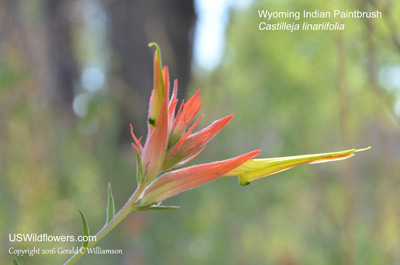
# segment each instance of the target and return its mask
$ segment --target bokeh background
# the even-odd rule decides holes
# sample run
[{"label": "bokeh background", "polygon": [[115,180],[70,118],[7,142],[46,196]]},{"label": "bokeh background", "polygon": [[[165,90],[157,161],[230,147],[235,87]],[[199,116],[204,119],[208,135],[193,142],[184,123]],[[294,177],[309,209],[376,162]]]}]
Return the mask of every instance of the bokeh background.
[{"label": "bokeh background", "polygon": [[[180,205],[180,210],[133,213],[99,243],[102,248],[123,250],[124,255],[85,255],[78,264],[384,264],[400,264],[400,16],[400,2],[395,0],[307,1],[208,1],[58,0],[1,0],[0,5],[0,211],[1,264],[10,264],[13,257],[8,252],[9,247],[24,248],[76,247],[79,243],[10,243],[9,233],[29,233],[57,235],[80,235],[82,230],[78,208],[85,212],[94,235],[105,223],[106,185],[111,182],[117,209],[121,208],[135,188],[135,155],[130,145],[129,123],[133,124],[137,135],[145,135],[148,98],[152,87],[152,50],[146,45],[153,40],[161,46],[164,64],[169,66],[172,78],[178,78],[181,99],[190,97],[201,87],[204,117],[199,128],[233,112],[236,116],[193,163],[200,163],[229,158],[254,149],[263,148],[262,157],[270,157],[335,151],[372,146],[370,150],[345,161],[300,167],[257,181],[246,187],[239,186],[236,178],[223,178],[167,200],[166,205]],[[258,8],[273,11],[331,11],[335,9],[370,11],[378,9],[384,14],[382,19],[344,19],[345,31],[322,31],[274,32],[258,30]],[[57,254],[19,257],[20,264],[61,264],[70,256]]]}]

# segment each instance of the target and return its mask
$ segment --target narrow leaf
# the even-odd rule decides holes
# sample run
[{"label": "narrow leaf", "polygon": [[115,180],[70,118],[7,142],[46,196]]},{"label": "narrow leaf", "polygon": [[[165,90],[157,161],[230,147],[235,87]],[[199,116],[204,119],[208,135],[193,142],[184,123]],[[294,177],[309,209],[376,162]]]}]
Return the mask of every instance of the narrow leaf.
[{"label": "narrow leaf", "polygon": [[13,258],[13,265],[19,265],[19,264],[16,258]]},{"label": "narrow leaf", "polygon": [[114,199],[112,193],[111,185],[112,184],[108,183],[108,187],[107,191],[108,195],[108,201],[106,211],[107,218],[106,220],[106,224],[108,223],[114,218],[115,214],[115,210]]},{"label": "narrow leaf", "polygon": [[88,222],[87,222],[85,214],[84,215],[83,211],[79,210],[79,212],[82,218],[83,227],[84,237],[85,235],[87,240],[82,242],[82,247],[87,247],[89,240],[89,233],[90,233],[89,231]]},{"label": "narrow leaf", "polygon": [[[144,180],[143,170],[142,165],[141,155],[138,149],[136,148],[134,148],[135,152],[136,152],[137,164],[136,177],[137,181],[139,184],[143,184]],[[133,143],[132,146],[134,146]]]},{"label": "narrow leaf", "polygon": [[158,205],[155,203],[150,203],[152,204],[143,205],[139,205],[135,206],[135,209],[139,211],[154,210],[167,210],[178,209],[181,207],[177,206],[170,206]]},{"label": "narrow leaf", "polygon": [[169,210],[178,209],[181,207],[177,206],[167,206],[159,205],[156,205],[149,207],[148,211],[149,210]]},{"label": "narrow leaf", "polygon": [[327,162],[345,159],[353,156],[355,152],[358,152],[370,149],[370,147],[358,150],[354,149],[348,150],[346,151],[329,153],[306,155],[283,157],[278,158],[260,159],[255,159],[249,160],[238,167],[225,174],[224,176],[239,176],[239,183],[242,185],[248,185],[251,181],[277,173],[283,171],[287,170],[295,166],[303,164],[310,164]]}]

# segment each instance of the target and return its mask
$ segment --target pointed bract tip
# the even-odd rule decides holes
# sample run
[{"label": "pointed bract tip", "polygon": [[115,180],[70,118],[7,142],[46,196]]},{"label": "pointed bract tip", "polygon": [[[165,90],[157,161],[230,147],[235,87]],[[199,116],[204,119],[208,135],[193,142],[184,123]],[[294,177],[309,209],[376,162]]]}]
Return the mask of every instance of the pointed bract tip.
[{"label": "pointed bract tip", "polygon": [[160,50],[160,49],[157,43],[156,42],[152,42],[147,45],[150,47],[156,46],[155,47],[158,49],[156,50]]},{"label": "pointed bract tip", "polygon": [[353,152],[360,152],[368,150],[372,149],[371,148],[371,146],[368,146],[368,147],[360,149],[357,149]]},{"label": "pointed bract tip", "polygon": [[162,68],[161,57],[161,50],[158,44],[154,42],[152,42],[147,45],[150,47],[156,46],[154,47],[156,47],[155,56],[158,57],[159,63],[160,68]]}]

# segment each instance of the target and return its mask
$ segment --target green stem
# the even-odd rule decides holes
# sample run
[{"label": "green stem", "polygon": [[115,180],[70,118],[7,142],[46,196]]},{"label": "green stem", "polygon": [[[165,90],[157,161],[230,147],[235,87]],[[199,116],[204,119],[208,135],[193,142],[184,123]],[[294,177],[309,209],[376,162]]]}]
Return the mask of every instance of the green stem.
[{"label": "green stem", "polygon": [[82,248],[78,251],[65,262],[64,265],[69,265],[73,264],[78,260],[92,247],[98,242],[108,233],[124,219],[130,212],[136,209],[134,205],[136,201],[145,188],[146,187],[142,185],[138,185],[135,191],[126,203],[110,222],[105,225],[96,235],[96,241],[89,241],[87,248]]}]

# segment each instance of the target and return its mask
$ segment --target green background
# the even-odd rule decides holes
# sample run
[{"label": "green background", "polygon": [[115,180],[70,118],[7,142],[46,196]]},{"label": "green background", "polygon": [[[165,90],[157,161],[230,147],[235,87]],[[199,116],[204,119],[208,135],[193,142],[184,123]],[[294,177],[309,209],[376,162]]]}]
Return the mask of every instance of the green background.
[{"label": "green background", "polygon": [[[325,164],[303,166],[257,181],[246,187],[239,186],[236,178],[223,178],[167,200],[164,204],[181,206],[179,210],[133,213],[97,245],[107,249],[123,249],[123,255],[86,255],[76,264],[379,264],[400,264],[400,70],[399,19],[400,6],[398,1],[307,1],[254,1],[243,9],[231,8],[227,26],[223,59],[220,65],[210,72],[195,64],[187,95],[191,96],[201,87],[202,112],[205,114],[197,128],[203,128],[216,119],[235,113],[235,117],[191,164],[202,163],[225,159],[259,148],[264,150],[259,157],[272,157],[336,151],[372,146],[371,150],[358,154],[349,160]],[[117,209],[121,208],[135,188],[135,154],[128,142],[121,144],[119,125],[129,133],[129,124],[120,124],[120,103],[110,91],[91,93],[86,116],[70,119],[58,114],[46,103],[47,93],[37,84],[37,67],[18,53],[18,47],[8,44],[1,55],[0,85],[0,236],[2,243],[0,258],[2,264],[10,264],[13,256],[8,254],[9,247],[28,248],[77,247],[79,243],[13,243],[8,241],[8,233],[46,233],[52,235],[79,235],[82,231],[79,209],[85,211],[92,233],[97,232],[105,223],[106,187],[109,181],[112,186]],[[259,31],[258,8],[274,11],[299,10],[379,10],[383,12],[383,19],[344,19],[345,31]],[[19,258],[20,264],[62,264],[69,255],[37,255]],[[92,44],[83,37],[90,33],[77,31],[82,41],[76,45],[77,57],[100,56],[95,50],[89,55],[83,51]],[[28,23],[37,19],[39,6],[22,3]],[[146,114],[147,101],[134,107]],[[159,43],[163,53],[168,54],[168,48]]]}]

